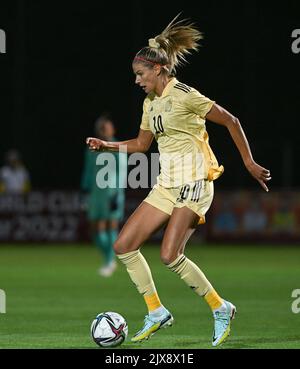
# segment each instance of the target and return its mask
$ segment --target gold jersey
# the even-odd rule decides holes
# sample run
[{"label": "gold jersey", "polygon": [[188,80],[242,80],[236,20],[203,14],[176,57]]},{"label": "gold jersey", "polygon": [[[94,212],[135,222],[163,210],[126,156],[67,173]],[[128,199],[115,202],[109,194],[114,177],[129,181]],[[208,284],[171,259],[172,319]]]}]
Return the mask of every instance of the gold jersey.
[{"label": "gold jersey", "polygon": [[215,102],[199,93],[197,90],[179,82],[176,78],[172,78],[165,88],[161,96],[150,93],[144,100],[142,121],[140,127],[143,130],[150,130],[154,135],[157,142],[160,155],[160,174],[158,178],[158,183],[166,188],[177,187],[187,183],[202,179],[215,180],[223,173],[224,167],[219,165],[215,156],[209,145],[205,122],[206,115],[211,109]]}]

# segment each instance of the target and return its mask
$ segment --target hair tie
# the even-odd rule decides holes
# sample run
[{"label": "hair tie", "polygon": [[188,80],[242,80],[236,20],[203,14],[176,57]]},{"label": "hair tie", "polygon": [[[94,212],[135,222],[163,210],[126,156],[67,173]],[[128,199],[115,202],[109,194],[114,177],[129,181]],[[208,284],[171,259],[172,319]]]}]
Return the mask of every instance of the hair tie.
[{"label": "hair tie", "polygon": [[148,40],[149,46],[149,47],[154,48],[160,49],[158,48],[160,48],[160,44],[154,39],[156,38],[152,38]]}]

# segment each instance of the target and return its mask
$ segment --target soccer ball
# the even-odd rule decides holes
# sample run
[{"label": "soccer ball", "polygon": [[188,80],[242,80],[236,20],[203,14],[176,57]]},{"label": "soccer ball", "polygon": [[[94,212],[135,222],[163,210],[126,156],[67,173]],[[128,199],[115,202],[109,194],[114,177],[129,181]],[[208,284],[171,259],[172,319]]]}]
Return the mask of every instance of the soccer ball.
[{"label": "soccer ball", "polygon": [[105,312],[98,314],[91,324],[91,334],[94,341],[101,347],[114,347],[122,344],[126,338],[128,334],[128,327],[125,319],[119,314],[115,312]]}]

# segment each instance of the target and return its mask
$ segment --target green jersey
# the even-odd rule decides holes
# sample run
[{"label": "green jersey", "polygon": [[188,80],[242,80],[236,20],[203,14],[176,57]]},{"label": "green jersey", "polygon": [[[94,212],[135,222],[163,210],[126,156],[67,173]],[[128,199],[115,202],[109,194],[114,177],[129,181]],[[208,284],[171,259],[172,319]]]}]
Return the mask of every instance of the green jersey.
[{"label": "green jersey", "polygon": [[86,149],[84,167],[81,182],[81,189],[89,194],[88,207],[88,216],[90,220],[111,219],[120,219],[123,217],[124,205],[124,189],[127,178],[127,154],[118,152],[102,153],[96,152]]}]

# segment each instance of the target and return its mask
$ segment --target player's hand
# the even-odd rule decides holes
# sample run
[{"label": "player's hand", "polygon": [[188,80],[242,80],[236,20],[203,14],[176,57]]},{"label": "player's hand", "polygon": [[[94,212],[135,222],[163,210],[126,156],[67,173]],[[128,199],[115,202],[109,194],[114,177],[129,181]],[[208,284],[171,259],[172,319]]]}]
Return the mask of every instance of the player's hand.
[{"label": "player's hand", "polygon": [[271,180],[270,171],[254,162],[250,163],[252,164],[247,165],[247,168],[250,173],[260,184],[266,192],[269,192],[269,190],[266,184],[267,182]]},{"label": "player's hand", "polygon": [[88,137],[86,140],[86,144],[87,144],[90,150],[95,151],[103,151],[105,148],[105,141],[103,141],[99,139],[91,137]]}]

